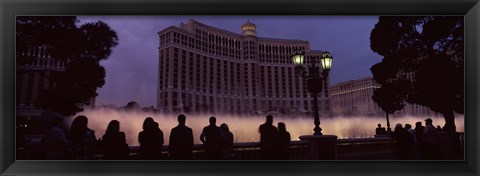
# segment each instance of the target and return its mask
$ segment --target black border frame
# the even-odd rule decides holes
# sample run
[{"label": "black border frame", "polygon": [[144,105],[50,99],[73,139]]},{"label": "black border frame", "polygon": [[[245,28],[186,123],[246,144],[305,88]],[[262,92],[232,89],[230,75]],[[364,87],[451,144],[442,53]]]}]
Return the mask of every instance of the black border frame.
[{"label": "black border frame", "polygon": [[[1,73],[0,84],[0,171],[1,175],[227,175],[243,175],[247,174],[256,175],[466,175],[479,175],[479,125],[478,117],[479,111],[479,77],[478,73],[480,53],[480,41],[479,37],[480,23],[480,4],[478,0],[322,0],[231,0],[227,2],[220,0],[206,0],[202,1],[188,0],[163,0],[159,1],[149,0],[106,0],[102,1],[88,0],[0,0],[1,19],[0,24],[0,53],[1,57],[0,62]],[[466,44],[465,75],[465,143],[465,161],[300,161],[204,161],[200,162],[194,161],[77,161],[15,161],[15,120],[15,82],[15,15],[465,15],[465,40]]]}]

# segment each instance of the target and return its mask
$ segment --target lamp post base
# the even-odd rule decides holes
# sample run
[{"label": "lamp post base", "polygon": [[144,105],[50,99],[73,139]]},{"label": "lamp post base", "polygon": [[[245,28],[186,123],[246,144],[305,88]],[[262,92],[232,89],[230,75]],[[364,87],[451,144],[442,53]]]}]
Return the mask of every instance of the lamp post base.
[{"label": "lamp post base", "polygon": [[324,135],[321,133],[322,129],[318,126],[317,125],[314,129],[314,134],[312,135]]},{"label": "lamp post base", "polygon": [[301,141],[306,141],[310,143],[310,155],[309,159],[314,160],[336,160],[337,158],[337,139],[338,137],[334,135],[304,135],[299,137]]}]

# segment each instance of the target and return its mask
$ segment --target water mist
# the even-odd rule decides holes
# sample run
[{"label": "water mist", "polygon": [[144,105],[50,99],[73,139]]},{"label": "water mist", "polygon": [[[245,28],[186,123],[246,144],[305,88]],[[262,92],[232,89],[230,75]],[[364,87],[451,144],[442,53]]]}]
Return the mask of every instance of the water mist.
[{"label": "water mist", "polygon": [[[97,138],[101,138],[104,134],[108,125],[111,120],[118,120],[120,123],[120,130],[125,132],[127,143],[131,146],[138,146],[138,134],[142,129],[143,122],[146,117],[152,117],[155,121],[159,123],[159,127],[163,131],[165,144],[167,145],[171,129],[178,125],[176,114],[160,114],[148,113],[140,111],[129,111],[106,108],[96,108],[94,109],[86,109],[82,112],[74,116],[85,115],[89,120],[88,125],[90,129],[94,130]],[[378,123],[381,123],[383,127],[386,127],[386,121],[385,117],[376,117],[356,116],[354,117],[320,117],[322,132],[323,134],[336,135],[340,138],[358,138],[373,137]],[[217,126],[223,123],[227,124],[230,130],[234,135],[235,142],[259,142],[259,136],[258,127],[265,122],[265,115],[257,116],[246,116],[224,115],[219,114],[214,115],[217,119]],[[284,122],[288,131],[290,132],[292,140],[299,140],[299,136],[313,134],[313,117],[309,116],[279,116],[273,115],[274,119],[274,124],[276,127],[278,122]],[[187,115],[186,125],[193,129],[194,143],[198,144],[201,143],[199,137],[202,129],[209,124],[208,119],[210,115]],[[400,123],[403,125],[407,123],[411,124],[414,129],[416,121],[421,121],[424,126],[424,121],[427,117],[418,117],[409,116],[405,117],[390,117],[390,124],[393,131],[395,124]],[[458,132],[464,132],[464,116],[456,114],[455,121]],[[443,126],[444,122],[443,117],[429,117],[433,119],[433,124]],[[70,124],[72,119],[68,123]]]}]

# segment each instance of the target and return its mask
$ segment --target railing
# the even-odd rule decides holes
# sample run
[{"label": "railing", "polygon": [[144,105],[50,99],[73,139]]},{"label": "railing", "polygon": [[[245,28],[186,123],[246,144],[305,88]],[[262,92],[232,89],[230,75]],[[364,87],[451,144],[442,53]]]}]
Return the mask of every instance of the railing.
[{"label": "railing", "polygon": [[[397,153],[396,142],[388,138],[367,138],[363,139],[337,139],[337,151],[339,160],[383,160],[396,159]],[[234,146],[235,160],[260,160],[260,144],[257,142],[252,142],[250,143],[235,143]],[[309,158],[310,150],[308,141],[292,141],[289,148],[289,160],[305,160]],[[192,155],[193,160],[205,158],[204,153],[205,151],[203,145],[197,143],[193,148]],[[130,159],[138,159],[138,151],[139,147],[131,147]],[[168,159],[168,146],[164,146],[162,152],[164,159]]]},{"label": "railing", "polygon": [[[234,151],[235,157],[232,159],[239,160],[260,160],[260,142],[250,142],[246,143],[234,143]],[[309,143],[302,141],[292,141],[289,148],[289,159],[299,160],[306,159],[309,153]],[[203,144],[194,144],[192,152],[192,160],[200,160],[205,159],[205,149]],[[139,146],[134,146],[130,148],[130,159],[136,160],[138,158]],[[162,148],[162,159],[169,159],[168,152],[168,145],[164,145]],[[101,155],[97,155],[98,158],[101,158]]]},{"label": "railing", "polygon": [[[398,159],[398,152],[397,143],[389,137],[377,137],[373,138],[347,139],[337,139],[337,160],[393,160]],[[235,160],[260,160],[260,146],[259,142],[250,142],[248,143],[235,143],[234,148]],[[292,141],[289,148],[289,160],[305,160],[309,158],[310,154],[310,143],[306,141]],[[42,147],[38,142],[35,137],[31,138],[33,142],[23,148],[17,148],[17,159],[41,159],[41,153]],[[195,144],[192,151],[192,160],[200,160],[205,159],[205,152],[204,145],[200,144]],[[453,159],[462,159],[463,155],[464,133],[457,133],[458,137],[460,151],[449,157],[456,157]],[[130,159],[135,160],[138,159],[139,146],[134,146],[130,148]],[[168,146],[164,145],[162,149],[162,159],[169,159],[168,152]],[[101,159],[102,155],[100,153],[96,155],[96,159]],[[445,151],[451,152],[452,146]]]},{"label": "railing", "polygon": [[342,160],[392,160],[397,159],[397,146],[396,141],[394,141],[389,137],[380,137],[376,138],[372,138],[350,139],[337,139],[337,159]]}]

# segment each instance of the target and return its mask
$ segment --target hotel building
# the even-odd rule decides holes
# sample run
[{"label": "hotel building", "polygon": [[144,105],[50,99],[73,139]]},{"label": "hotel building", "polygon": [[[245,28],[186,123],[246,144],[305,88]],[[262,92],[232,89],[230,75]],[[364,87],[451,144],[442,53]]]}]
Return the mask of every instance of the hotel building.
[{"label": "hotel building", "polygon": [[[16,117],[23,117],[27,118],[40,116],[44,110],[34,107],[34,104],[41,90],[55,86],[53,82],[47,78],[54,72],[61,72],[65,71],[67,62],[55,59],[50,56],[47,51],[47,47],[32,47],[27,51],[20,53],[24,56],[24,60],[17,60],[17,63],[21,63],[16,65]],[[95,97],[91,98],[89,107],[95,107]]]},{"label": "hotel building", "polygon": [[[312,112],[312,95],[306,91],[306,81],[296,74],[291,58],[292,53],[297,50],[304,51],[306,55],[306,62],[313,60],[318,64],[323,51],[310,49],[309,42],[304,40],[276,39],[256,36],[256,25],[248,21],[241,26],[241,34],[236,33],[203,24],[194,20],[189,20],[186,24],[182,23],[177,27],[171,26],[158,32],[159,38],[159,53],[157,105],[158,109],[166,112],[250,114],[259,113],[299,113]],[[319,113],[329,113],[328,89],[325,90],[319,96]],[[329,87],[328,80],[323,87]]]},{"label": "hotel building", "polygon": [[[385,116],[385,112],[374,102],[372,98],[374,89],[380,88],[380,85],[371,77],[364,78],[342,82],[332,86],[329,88],[330,92],[331,111],[335,115],[347,116],[354,115],[379,116]],[[412,115],[416,116],[423,115],[429,116],[432,115],[437,115],[436,113],[421,105],[406,103],[405,101],[405,107],[401,110],[394,113],[395,116],[399,116]]]},{"label": "hotel building", "polygon": [[372,77],[369,77],[356,80],[352,80],[339,83],[330,87],[330,91],[331,109],[333,114],[338,115],[383,115],[385,114],[381,108],[372,100],[373,92],[376,88],[380,88],[380,86],[374,81]]}]

